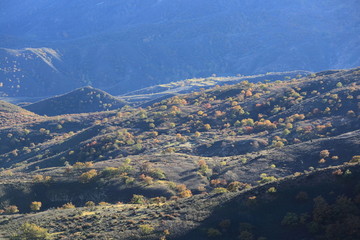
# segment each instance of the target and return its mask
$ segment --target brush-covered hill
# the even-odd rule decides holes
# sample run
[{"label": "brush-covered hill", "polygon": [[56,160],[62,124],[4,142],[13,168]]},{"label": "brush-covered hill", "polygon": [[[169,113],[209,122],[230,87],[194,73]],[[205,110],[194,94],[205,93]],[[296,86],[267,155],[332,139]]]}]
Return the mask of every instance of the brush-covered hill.
[{"label": "brush-covered hill", "polygon": [[37,115],[22,108],[7,102],[3,101],[0,100],[0,128],[2,128],[8,126],[14,126],[21,123],[25,123],[30,121],[34,121],[40,118],[42,118],[41,117]]},{"label": "brush-covered hill", "polygon": [[118,99],[103,91],[95,88],[89,87],[83,87],[70,92],[63,95],[53,97],[25,106],[24,108],[40,115],[54,116],[56,115],[71,114],[84,113],[106,111],[118,109],[124,106],[126,102]]},{"label": "brush-covered hill", "polygon": [[[321,195],[332,205],[336,200],[323,196],[327,188],[320,187],[339,179],[338,183],[334,184],[334,197],[349,193],[343,186],[357,186],[358,178],[347,177],[358,171],[356,166],[349,166],[359,162],[360,130],[359,112],[360,88],[360,68],[346,70],[335,70],[316,73],[305,77],[253,83],[245,81],[232,85],[218,86],[205,90],[176,96],[143,108],[126,107],[111,111],[48,117],[34,123],[26,123],[0,130],[0,165],[3,169],[0,173],[0,202],[4,212],[0,221],[0,234],[8,237],[10,228],[27,221],[47,228],[55,238],[86,239],[91,237],[95,239],[113,238],[118,239],[155,239],[166,235],[166,239],[216,238],[233,239],[235,235],[243,234],[242,239],[247,235],[277,239],[299,231],[303,233],[298,237],[328,236],[328,225],[333,223],[331,219],[323,222],[312,216],[311,200],[303,206],[291,205],[293,195],[287,193],[293,188],[295,192],[306,191],[309,200]],[[228,211],[233,204],[240,202],[235,208],[243,211],[242,199],[255,200],[254,196],[260,201],[238,218],[248,224],[238,229],[237,213]],[[228,231],[217,225],[218,218],[217,207],[232,221]],[[269,208],[278,213],[272,225],[261,227],[269,215],[264,215],[262,211]],[[287,211],[296,213],[287,217],[294,217],[295,228],[280,224]],[[31,202],[41,202],[40,213],[25,215],[36,210]],[[275,191],[279,193],[272,204],[262,200],[273,199]],[[272,227],[280,229],[278,235],[268,232]],[[341,221],[347,219],[336,212],[334,216]],[[347,195],[351,202],[357,202],[355,195]],[[281,209],[273,207],[284,203],[287,208]],[[314,227],[314,231],[304,232],[305,227]],[[95,205],[101,206],[87,209],[78,207]],[[351,218],[356,222],[358,217],[356,210]],[[300,221],[306,211],[310,217]],[[296,177],[289,180],[280,180],[292,175]],[[238,192],[249,189],[250,195]],[[339,232],[344,227],[340,221]],[[207,228],[204,236],[202,228]],[[119,230],[124,235],[118,236]]]},{"label": "brush-covered hill", "polygon": [[115,95],[158,84],[163,84],[184,79],[198,78],[215,74],[219,76],[229,76],[255,74],[277,71],[303,70],[318,71],[335,68],[348,68],[360,65],[359,20],[359,7],[358,0],[347,0],[315,1],[309,0],[298,1],[280,0],[276,1],[248,0],[196,0],[147,0],[102,1],[96,0],[83,1],[66,0],[53,2],[49,5],[47,0],[38,0],[34,2],[19,0],[2,2],[0,10],[0,37],[1,47],[6,49],[0,49],[0,75],[3,93],[12,96],[40,97],[58,94],[89,84]]}]

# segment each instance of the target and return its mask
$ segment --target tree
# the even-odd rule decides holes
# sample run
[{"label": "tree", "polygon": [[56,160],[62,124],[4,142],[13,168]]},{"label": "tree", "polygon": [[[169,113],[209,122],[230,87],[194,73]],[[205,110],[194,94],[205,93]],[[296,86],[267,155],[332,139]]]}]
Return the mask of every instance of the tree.
[{"label": "tree", "polygon": [[47,229],[41,227],[31,223],[24,223],[20,228],[18,233],[11,237],[12,240],[43,240],[50,239],[50,234],[49,234]]},{"label": "tree", "polygon": [[35,201],[30,204],[30,209],[33,211],[39,211],[42,205],[42,203],[37,201]]}]

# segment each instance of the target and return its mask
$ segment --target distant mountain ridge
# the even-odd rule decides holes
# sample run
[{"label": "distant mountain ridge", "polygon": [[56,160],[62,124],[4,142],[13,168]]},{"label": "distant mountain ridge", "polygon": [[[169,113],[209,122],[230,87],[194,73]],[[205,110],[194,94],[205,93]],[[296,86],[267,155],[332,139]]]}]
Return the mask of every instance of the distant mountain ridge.
[{"label": "distant mountain ridge", "polygon": [[[33,59],[27,60],[22,56],[15,57],[8,51],[0,50],[0,76],[3,95],[22,97],[35,97],[59,94],[86,85],[90,85],[107,91],[115,95],[158,84],[163,84],[184,79],[197,78],[216,74],[220,76],[249,75],[277,71],[286,71],[300,69],[311,71],[319,71],[327,69],[356,67],[360,65],[360,26],[359,5],[357,0],[306,1],[295,1],[283,0],[279,1],[221,0],[209,1],[171,0],[151,0],[147,1],[129,0],[118,2],[94,0],[54,1],[39,0],[35,2],[15,0],[0,3],[0,33],[1,47],[18,51],[22,49],[51,49],[60,55],[61,61],[54,60],[53,65],[58,71],[42,61],[32,52]],[[9,64],[5,64],[5,58],[12,60]],[[19,64],[21,69],[17,71]]]}]

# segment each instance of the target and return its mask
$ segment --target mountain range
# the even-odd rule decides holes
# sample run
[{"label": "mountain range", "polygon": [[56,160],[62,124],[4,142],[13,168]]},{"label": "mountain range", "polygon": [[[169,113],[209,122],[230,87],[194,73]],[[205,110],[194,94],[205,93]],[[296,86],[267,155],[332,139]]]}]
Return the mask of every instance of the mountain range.
[{"label": "mountain range", "polygon": [[0,88],[2,96],[17,97],[48,97],[88,85],[105,90],[114,95],[120,94],[146,87],[180,80],[210,76],[214,74],[218,76],[252,75],[269,72],[297,70],[318,71],[337,68],[348,68],[360,65],[360,24],[359,5],[357,0],[303,1],[282,0],[278,1],[222,0],[205,1],[173,0],[126,0],[118,2],[107,0],[73,0],[54,1],[43,0],[31,1],[14,0],[0,2]]}]

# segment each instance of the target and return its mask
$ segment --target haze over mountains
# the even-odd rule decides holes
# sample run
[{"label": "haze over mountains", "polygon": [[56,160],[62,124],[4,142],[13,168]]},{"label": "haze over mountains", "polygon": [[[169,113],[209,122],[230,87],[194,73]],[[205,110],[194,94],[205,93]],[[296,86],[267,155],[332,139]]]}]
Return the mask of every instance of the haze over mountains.
[{"label": "haze over mountains", "polygon": [[219,0],[210,1],[200,0],[195,1],[183,0],[131,0],[122,1],[98,0],[74,1],[70,0],[56,1],[41,0],[33,1],[14,0],[0,2],[0,78],[2,95],[29,97],[47,96],[63,93],[88,84],[114,94],[118,94],[148,86],[196,77],[205,77],[214,74],[221,76],[264,73],[271,71],[303,70],[314,71],[337,68],[348,68],[360,65],[360,5],[357,0],[305,1],[283,0],[279,1]]}]

